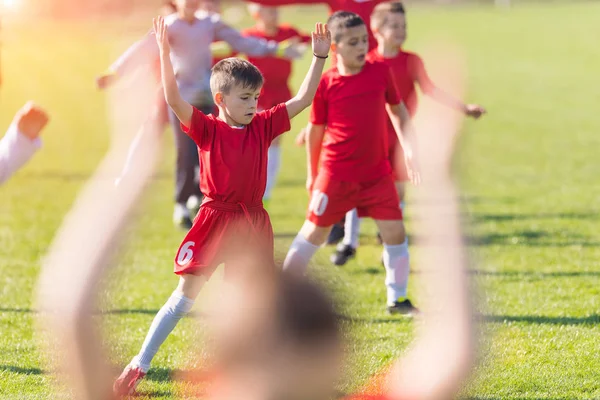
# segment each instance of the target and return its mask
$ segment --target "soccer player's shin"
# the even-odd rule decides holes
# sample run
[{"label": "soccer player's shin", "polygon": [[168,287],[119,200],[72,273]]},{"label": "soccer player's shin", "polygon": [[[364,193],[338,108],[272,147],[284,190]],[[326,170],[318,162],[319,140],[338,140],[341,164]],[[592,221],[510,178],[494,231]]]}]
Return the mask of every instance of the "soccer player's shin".
[{"label": "soccer player's shin", "polygon": [[390,245],[384,244],[383,259],[386,272],[386,277],[385,282],[387,290],[387,306],[393,306],[398,301],[402,301],[406,298],[409,273],[409,254],[407,240],[403,243],[398,245]]},{"label": "soccer player's shin", "polygon": [[131,363],[141,368],[144,373],[150,368],[150,363],[162,344],[177,324],[181,318],[185,316],[191,309],[195,301],[186,297],[183,294],[175,291],[159,311],[153,321],[143,344],[140,352]]},{"label": "soccer player's shin", "polygon": [[318,250],[319,246],[313,244],[306,240],[300,232],[292,243],[284,261],[283,270],[296,274],[304,274],[312,257],[316,252]]}]

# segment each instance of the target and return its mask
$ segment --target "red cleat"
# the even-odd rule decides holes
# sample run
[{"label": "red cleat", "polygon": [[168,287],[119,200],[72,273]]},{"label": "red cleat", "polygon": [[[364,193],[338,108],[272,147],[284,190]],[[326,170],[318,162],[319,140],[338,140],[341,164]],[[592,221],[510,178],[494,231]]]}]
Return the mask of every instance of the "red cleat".
[{"label": "red cleat", "polygon": [[134,393],[136,388],[139,383],[144,377],[146,373],[142,371],[140,367],[137,367],[132,365],[128,365],[114,383],[113,386],[113,393],[118,396],[125,396],[130,395]]}]

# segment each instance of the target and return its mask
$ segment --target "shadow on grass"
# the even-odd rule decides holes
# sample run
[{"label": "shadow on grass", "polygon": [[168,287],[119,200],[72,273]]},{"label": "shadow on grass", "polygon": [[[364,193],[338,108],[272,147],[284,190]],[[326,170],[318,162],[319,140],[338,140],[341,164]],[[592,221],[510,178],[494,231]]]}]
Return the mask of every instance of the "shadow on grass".
[{"label": "shadow on grass", "polygon": [[563,277],[591,277],[600,276],[600,271],[513,271],[495,271],[475,270],[471,270],[469,274],[487,276],[510,277],[520,276],[525,277],[538,277],[542,278]]},{"label": "shadow on grass", "polygon": [[44,371],[39,368],[26,368],[10,365],[0,365],[0,372],[4,372],[4,371],[13,373],[29,375],[39,375],[44,374]]},{"label": "shadow on grass", "polygon": [[499,315],[487,315],[483,316],[483,319],[488,322],[494,322],[503,323],[510,322],[534,324],[566,325],[596,325],[600,323],[600,314],[594,314],[586,317],[555,317],[545,316],[525,315],[521,316]]},{"label": "shadow on grass", "polygon": [[[459,399],[464,400],[505,400],[506,398],[497,397],[491,396],[477,396],[473,397],[462,397]],[[510,397],[511,400],[537,400],[540,398],[532,394],[532,397]],[[543,397],[544,399],[549,400],[567,400],[571,398],[561,397],[552,398],[550,397]]]},{"label": "shadow on grass", "polygon": [[515,231],[507,233],[491,233],[467,237],[468,244],[472,246],[490,246],[494,245],[509,246],[542,247],[568,247],[572,246],[589,247],[600,247],[600,242],[591,240],[581,235],[573,233],[564,234],[559,234],[555,232],[551,232],[531,230],[524,230],[520,231]]},{"label": "shadow on grass", "polygon": [[547,220],[570,219],[592,220],[596,220],[600,218],[600,215],[593,213],[581,213],[573,212],[571,213],[567,212],[565,213],[542,213],[520,214],[470,214],[469,217],[473,222],[495,222],[510,221],[533,220]]},{"label": "shadow on grass", "polygon": [[[112,309],[108,310],[104,310],[96,312],[95,314],[111,315],[130,314],[134,314],[155,315],[160,311],[157,309]],[[16,308],[0,308],[0,313],[4,312],[9,313],[32,313],[36,314],[39,312],[37,310]],[[188,317],[203,318],[207,316],[201,312],[192,312],[185,316]]]}]

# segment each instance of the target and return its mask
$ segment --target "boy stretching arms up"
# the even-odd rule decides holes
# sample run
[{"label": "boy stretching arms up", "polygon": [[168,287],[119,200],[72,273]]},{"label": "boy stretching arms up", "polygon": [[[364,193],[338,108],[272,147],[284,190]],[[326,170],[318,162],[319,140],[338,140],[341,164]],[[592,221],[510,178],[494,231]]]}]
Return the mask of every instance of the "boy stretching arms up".
[{"label": "boy stretching arms up", "polygon": [[226,274],[237,273],[231,268],[241,266],[237,261],[265,263],[273,266],[273,234],[269,217],[261,202],[266,185],[267,151],[273,139],[290,129],[290,120],[311,104],[331,45],[331,37],[326,26],[318,23],[312,35],[313,60],[303,84],[295,97],[268,110],[257,113],[257,102],[264,80],[257,68],[245,60],[230,58],[221,61],[213,67],[210,82],[213,99],[219,110],[219,117],[204,114],[183,99],[178,89],[169,54],[170,50],[165,22],[161,16],[153,24],[160,50],[162,79],[167,103],[181,123],[181,127],[197,145],[202,167],[200,181],[205,198],[192,227],[180,246],[175,259],[175,273],[181,277],[176,290],[154,319],[140,352],[125,369],[114,385],[115,393],[121,395],[130,394],[145,375],[156,352],[180,319],[189,312],[201,288],[219,264],[225,263]]},{"label": "boy stretching arms up", "polygon": [[[413,314],[417,311],[406,296],[409,267],[408,249],[405,243],[405,232],[387,152],[386,108],[410,163],[412,153],[402,134],[411,134],[410,118],[399,96],[389,67],[381,62],[367,62],[368,36],[366,24],[357,14],[341,11],[333,14],[329,19],[328,24],[333,40],[332,50],[337,53],[337,64],[323,75],[313,102],[310,120],[311,126],[307,139],[308,170],[307,187],[311,194],[306,221],[291,246],[284,263],[284,269],[296,273],[304,273],[311,258],[326,238],[332,225],[341,219],[347,211],[357,207],[359,215],[373,218],[381,231],[384,243],[384,261],[386,270],[387,308],[390,313]],[[418,174],[413,173],[413,181],[418,182]]]},{"label": "boy stretching arms up", "polygon": [[[371,17],[371,29],[377,41],[377,47],[369,52],[367,59],[386,63],[390,66],[399,92],[411,116],[416,115],[418,103],[417,84],[425,95],[432,97],[436,101],[475,119],[479,119],[487,111],[482,107],[476,104],[466,104],[436,86],[425,69],[423,61],[417,54],[403,50],[403,46],[407,37],[405,9],[402,2],[385,2],[376,6]],[[346,214],[344,237],[336,252],[330,259],[336,265],[345,265],[350,258],[355,257],[360,231],[360,222],[355,209]],[[404,157],[393,126],[388,122],[389,142],[389,156],[392,167],[396,187],[402,206],[405,192],[405,183],[410,179],[404,166]]]}]

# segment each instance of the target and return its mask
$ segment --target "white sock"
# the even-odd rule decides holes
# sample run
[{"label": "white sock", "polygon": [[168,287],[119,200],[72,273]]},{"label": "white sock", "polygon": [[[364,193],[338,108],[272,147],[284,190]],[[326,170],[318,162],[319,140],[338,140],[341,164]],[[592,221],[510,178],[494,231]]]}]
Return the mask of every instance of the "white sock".
[{"label": "white sock", "polygon": [[178,203],[176,203],[174,209],[173,220],[177,220],[181,219],[185,217],[189,217],[190,215],[189,209],[188,209],[186,204]]},{"label": "white sock", "polygon": [[408,243],[406,240],[403,244],[397,245],[388,245],[384,244],[383,259],[386,272],[386,277],[385,282],[387,290],[387,305],[392,306],[400,298],[407,297],[407,289],[409,273],[409,258]]},{"label": "white sock", "polygon": [[280,166],[281,158],[281,147],[277,146],[271,145],[268,150],[267,177],[267,182],[263,199],[270,199],[272,191],[275,185]]},{"label": "white sock", "polygon": [[358,247],[360,231],[360,221],[356,208],[346,213],[344,232],[344,237],[342,241],[343,245],[350,246],[355,249]]},{"label": "white sock", "polygon": [[286,271],[290,271],[297,274],[305,274],[310,261],[313,256],[320,247],[309,242],[299,233],[292,243],[284,261],[283,270]]},{"label": "white sock", "polygon": [[189,312],[194,304],[194,300],[187,298],[181,293],[177,292],[173,292],[171,296],[159,311],[153,321],[140,351],[138,355],[133,359],[132,364],[139,367],[145,372],[150,368],[150,363],[162,344],[177,324],[181,318]]}]

